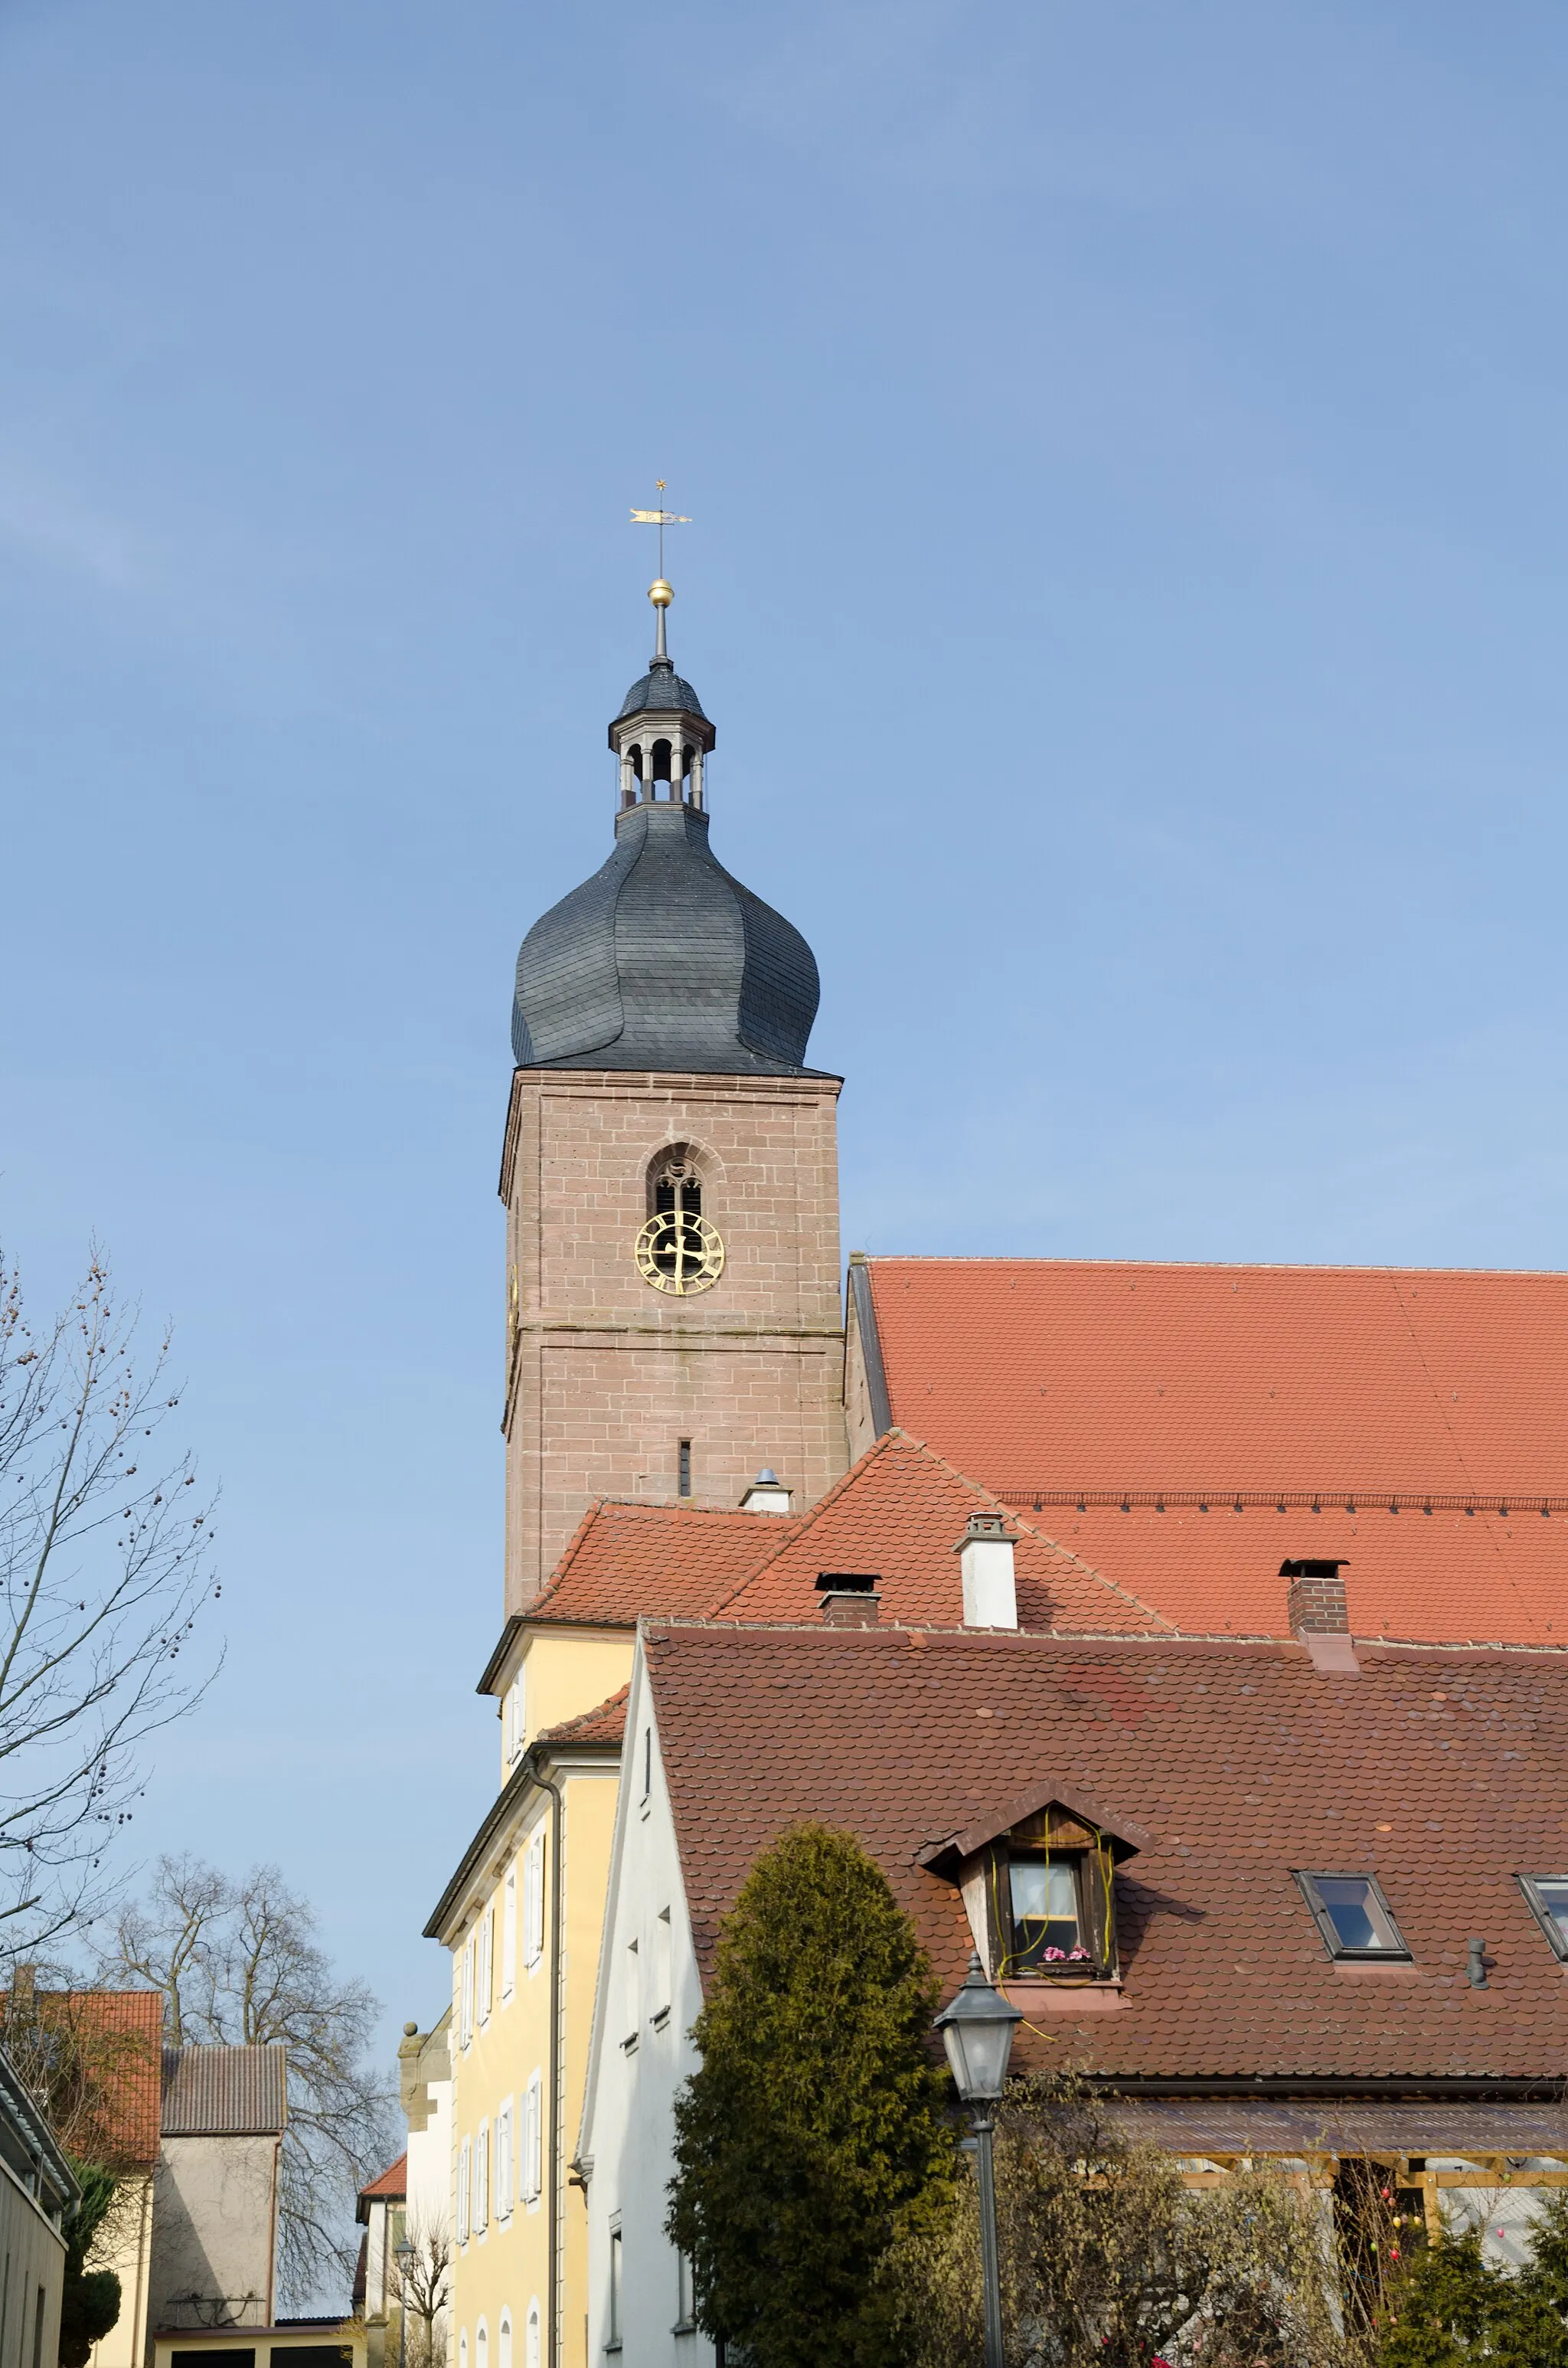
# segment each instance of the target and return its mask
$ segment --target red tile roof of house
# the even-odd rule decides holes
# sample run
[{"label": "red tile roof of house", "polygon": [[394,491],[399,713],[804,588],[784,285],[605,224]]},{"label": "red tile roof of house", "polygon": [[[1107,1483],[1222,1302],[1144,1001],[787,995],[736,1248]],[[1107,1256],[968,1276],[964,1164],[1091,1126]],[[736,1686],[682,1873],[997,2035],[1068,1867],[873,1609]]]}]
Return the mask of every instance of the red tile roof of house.
[{"label": "red tile roof of house", "polygon": [[869,1265],[892,1420],[998,1490],[1280,1492],[1358,1499],[1376,1496],[1568,1497],[1568,1274],[975,1259],[875,1258]]},{"label": "red tile roof of house", "polygon": [[407,2157],[406,2151],[388,2169],[359,2191],[359,2203],[364,2203],[379,2200],[403,2201],[407,2192]]},{"label": "red tile roof of house", "polygon": [[584,1743],[619,1744],[623,1741],[629,1687],[624,1685],[610,1698],[587,1711],[540,1732],[535,1742],[545,1747]]},{"label": "red tile roof of house", "polygon": [[642,1613],[677,1618],[699,1612],[724,1588],[759,1566],[800,1524],[794,1517],[600,1498],[592,1502],[550,1580],[525,1610],[527,1622],[632,1627]]},{"label": "red tile roof of house", "polygon": [[[1565,1843],[1561,1773],[1568,1755],[1568,1656],[1367,1648],[1360,1678],[1320,1676],[1300,1646],[948,1634],[917,1630],[745,1629],[702,1625],[650,1628],[646,1652],[694,1933],[705,1968],[722,1919],[757,1853],[792,1823],[815,1816],[858,1834],[915,1918],[946,1996],[961,1979],[971,1941],[959,1892],[915,1863],[919,1851],[1052,1775],[1080,1785],[1117,1820],[1148,1828],[1152,1843],[1116,1875],[1123,2006],[1095,2016],[1029,2009],[1020,2062],[1076,2061],[1119,2080],[1519,2082],[1556,2081],[1568,2047],[1568,1981],[1517,1888],[1517,1873],[1561,1873]],[[1415,1957],[1411,1967],[1331,1963],[1293,1877],[1293,1870],[1377,1873]],[[1490,1983],[1475,1989],[1464,1978],[1468,1936],[1487,1938]]]},{"label": "red tile roof of house", "polygon": [[[710,1598],[709,1617],[751,1622],[820,1619],[817,1575],[830,1570],[878,1575],[882,1621],[960,1626],[963,1619],[960,1546],[971,1513],[1007,1508],[921,1443],[894,1431],[868,1452],[802,1520],[793,1521],[770,1560],[730,1591]],[[1040,1524],[1012,1514],[1018,1625],[1034,1630],[1141,1634],[1168,1632],[1175,1625],[1074,1555],[1039,1535]],[[1284,1588],[1277,1587],[1282,1614]]]},{"label": "red tile roof of house", "polygon": [[62,2030],[73,2034],[85,2068],[85,2096],[67,2125],[55,2132],[69,2153],[114,2166],[150,2169],[159,2158],[161,2131],[163,1994],[158,1990],[37,1991],[31,2014],[24,2008],[18,2023],[13,2028],[13,1993],[4,1993],[0,2033],[25,2076],[28,2030],[34,2020],[47,2032]]}]

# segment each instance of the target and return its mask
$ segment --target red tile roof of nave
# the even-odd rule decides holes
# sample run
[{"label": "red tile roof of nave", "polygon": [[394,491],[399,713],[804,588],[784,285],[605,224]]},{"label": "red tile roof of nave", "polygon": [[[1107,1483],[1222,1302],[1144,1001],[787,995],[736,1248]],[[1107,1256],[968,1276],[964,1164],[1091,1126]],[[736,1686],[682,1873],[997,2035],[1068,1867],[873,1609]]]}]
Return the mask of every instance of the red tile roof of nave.
[{"label": "red tile roof of nave", "polygon": [[360,2201],[405,2199],[407,2191],[407,2156],[405,2151],[389,2169],[359,2191]]},{"label": "red tile roof of nave", "polygon": [[892,1419],[997,1491],[1319,1491],[1344,1497],[1432,1492],[1460,1497],[1568,1496],[1568,1273],[1118,1263],[1038,1259],[876,1258],[868,1261]]},{"label": "red tile roof of nave", "polygon": [[878,1575],[881,1621],[961,1626],[963,1614],[960,1547],[970,1514],[981,1510],[1005,1513],[1016,1540],[1014,1558],[1018,1624],[1028,1630],[1147,1634],[1167,1631],[1175,1625],[1066,1550],[1037,1534],[1040,1525],[1006,1508],[921,1443],[895,1430],[878,1441],[799,1523],[763,1568],[711,1602],[708,1616],[747,1622],[821,1618],[817,1577],[827,1570]]},{"label": "red tile roof of nave", "polygon": [[[915,1919],[946,1997],[962,1978],[971,1941],[960,1892],[916,1862],[920,1851],[1044,1784],[1081,1785],[1110,1818],[1144,1827],[1150,1843],[1117,1871],[1122,2006],[1109,2014],[1028,2011],[1057,2044],[1022,2032],[1017,2055],[1026,2065],[1078,2058],[1105,2076],[1221,2079],[1556,2079],[1568,2047],[1568,1982],[1518,1888],[1517,1872],[1554,1870],[1562,1851],[1562,1768],[1568,1752],[1568,1656],[1363,1648],[1360,1678],[1320,1676],[1299,1645],[937,1634],[930,1631],[653,1625],[645,1645],[694,1934],[705,1972],[721,1922],[759,1852],[795,1822],[816,1817],[858,1835]],[[1410,1966],[1337,1966],[1327,1956],[1292,1873],[1298,1868],[1376,1873],[1415,1960]],[[1472,1989],[1464,1976],[1468,1935],[1486,1935],[1489,1987]]]},{"label": "red tile roof of nave", "polygon": [[631,1627],[642,1614],[677,1618],[699,1614],[720,1590],[749,1574],[777,1551],[783,1533],[793,1534],[798,1517],[599,1498],[590,1505],[549,1582],[523,1611],[527,1622]]},{"label": "red tile roof of nave", "polygon": [[1522,1645],[1568,1649],[1568,1517],[1514,1507],[1506,1518],[1494,1510],[1358,1508],[1355,1514],[1325,1500],[1321,1509],[1249,1506],[1240,1513],[1216,1499],[1206,1513],[1190,1505],[1151,1507],[1050,1507],[1028,1518],[1087,1564],[1161,1610],[1182,1634],[1269,1636],[1285,1634],[1288,1582],[1279,1576],[1282,1561],[1302,1558],[1342,1559],[1350,1627],[1354,1634],[1404,1642]]},{"label": "red tile roof of nave", "polygon": [[621,1743],[624,1738],[625,1715],[630,1686],[624,1684],[616,1693],[594,1708],[541,1731],[536,1738],[538,1744],[551,1746],[575,1743]]}]

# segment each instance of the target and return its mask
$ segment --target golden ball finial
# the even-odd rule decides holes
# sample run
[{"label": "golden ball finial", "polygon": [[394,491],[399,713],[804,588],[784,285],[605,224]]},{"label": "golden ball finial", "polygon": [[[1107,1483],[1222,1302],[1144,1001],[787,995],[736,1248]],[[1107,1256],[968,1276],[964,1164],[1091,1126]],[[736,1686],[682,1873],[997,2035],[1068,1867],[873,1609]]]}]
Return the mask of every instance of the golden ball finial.
[{"label": "golden ball finial", "polygon": [[670,584],[661,577],[649,587],[648,597],[651,602],[659,609],[667,609],[675,597]]}]

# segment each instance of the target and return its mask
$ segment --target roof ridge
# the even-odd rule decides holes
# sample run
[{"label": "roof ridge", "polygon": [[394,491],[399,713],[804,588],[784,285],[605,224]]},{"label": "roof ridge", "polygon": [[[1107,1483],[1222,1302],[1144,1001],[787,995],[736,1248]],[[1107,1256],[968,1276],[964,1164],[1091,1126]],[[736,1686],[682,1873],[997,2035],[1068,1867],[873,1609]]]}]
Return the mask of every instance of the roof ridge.
[{"label": "roof ridge", "polygon": [[1385,1262],[1187,1259],[1127,1257],[1122,1258],[1055,1257],[1035,1253],[998,1254],[879,1253],[864,1253],[867,1266],[901,1264],[928,1266],[1021,1266],[1084,1270],[1142,1269],[1146,1270],[1185,1272],[1346,1274],[1366,1277],[1409,1274],[1461,1278],[1504,1276],[1568,1281],[1568,1269],[1437,1265],[1433,1266],[1397,1266]]},{"label": "roof ridge", "polygon": [[574,1731],[602,1716],[608,1711],[629,1700],[630,1684],[629,1680],[610,1695],[589,1708],[539,1732],[534,1738],[535,1746],[569,1739]]}]

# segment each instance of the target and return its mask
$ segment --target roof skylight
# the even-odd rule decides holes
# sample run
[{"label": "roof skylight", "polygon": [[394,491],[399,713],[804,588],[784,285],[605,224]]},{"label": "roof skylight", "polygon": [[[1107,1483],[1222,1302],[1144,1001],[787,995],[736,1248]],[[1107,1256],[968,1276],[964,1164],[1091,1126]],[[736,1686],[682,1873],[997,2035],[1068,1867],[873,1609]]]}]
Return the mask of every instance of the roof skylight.
[{"label": "roof skylight", "polygon": [[1297,1877],[1330,1956],[1337,1960],[1409,1960],[1410,1954],[1375,1877],[1365,1874],[1297,1873]]}]

